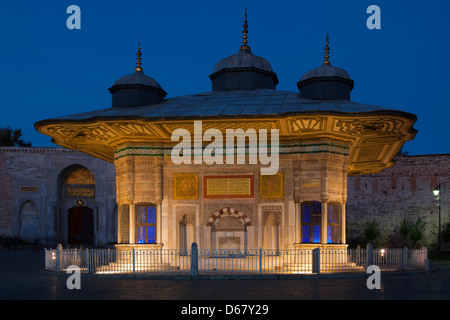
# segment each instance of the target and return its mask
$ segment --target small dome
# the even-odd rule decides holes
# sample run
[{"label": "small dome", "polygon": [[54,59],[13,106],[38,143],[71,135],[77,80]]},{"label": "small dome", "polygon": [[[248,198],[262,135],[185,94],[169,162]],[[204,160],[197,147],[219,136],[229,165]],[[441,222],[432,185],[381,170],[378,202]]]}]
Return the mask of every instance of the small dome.
[{"label": "small dome", "polygon": [[152,78],[144,74],[143,71],[136,71],[132,74],[131,74],[124,76],[116,81],[113,85],[113,87],[117,85],[142,85],[149,86],[157,88],[161,88],[161,87],[158,82],[157,82]]},{"label": "small dome", "polygon": [[133,74],[129,74],[118,79],[109,90],[112,95],[112,108],[132,108],[159,103],[164,99],[167,94],[158,83],[152,78],[144,74],[141,64],[141,58],[140,45],[138,45],[137,60],[137,65]]},{"label": "small dome", "polygon": [[350,100],[350,94],[354,86],[354,82],[349,75],[344,69],[338,68],[333,66],[326,60],[321,66],[305,73],[301,79],[297,84],[302,96],[309,99],[324,100]]},{"label": "small dome", "polygon": [[250,67],[258,69],[269,72],[274,72],[269,62],[264,58],[257,56],[253,55],[250,50],[240,49],[238,53],[235,54],[221,60],[216,64],[211,74],[213,74],[223,69],[242,68],[248,68]]},{"label": "small dome", "polygon": [[341,68],[335,67],[328,63],[324,63],[319,67],[312,70],[311,70],[304,74],[300,81],[304,81],[308,79],[315,78],[337,77],[339,77],[345,79],[351,80],[351,79],[347,71]]},{"label": "small dome", "polygon": [[299,82],[297,82],[297,86],[301,93],[301,96],[308,99],[321,100],[350,100],[350,95],[355,83],[344,69],[338,68],[331,65],[329,59],[329,37],[327,32],[325,51],[325,59],[320,67],[311,70],[304,74]]}]

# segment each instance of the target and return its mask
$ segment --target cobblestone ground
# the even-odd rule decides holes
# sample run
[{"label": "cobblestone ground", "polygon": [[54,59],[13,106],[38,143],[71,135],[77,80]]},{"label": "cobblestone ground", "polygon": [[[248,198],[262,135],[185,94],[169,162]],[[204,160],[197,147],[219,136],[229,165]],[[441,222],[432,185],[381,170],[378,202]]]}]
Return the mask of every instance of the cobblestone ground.
[{"label": "cobblestone ground", "polygon": [[69,290],[66,285],[66,281],[69,275],[57,275],[44,271],[44,253],[42,248],[28,249],[8,249],[2,248],[0,252],[0,300],[7,300],[69,300],[73,299],[94,300],[119,300],[137,299],[154,300],[238,300],[242,301],[281,300],[392,300],[445,300],[450,299],[450,262],[434,262],[436,271],[428,275],[420,273],[413,274],[391,275],[381,274],[381,289],[369,290],[366,285],[367,278],[363,276],[327,279],[241,280],[189,280],[181,279],[175,280],[147,279],[102,278],[81,275],[81,290]]}]

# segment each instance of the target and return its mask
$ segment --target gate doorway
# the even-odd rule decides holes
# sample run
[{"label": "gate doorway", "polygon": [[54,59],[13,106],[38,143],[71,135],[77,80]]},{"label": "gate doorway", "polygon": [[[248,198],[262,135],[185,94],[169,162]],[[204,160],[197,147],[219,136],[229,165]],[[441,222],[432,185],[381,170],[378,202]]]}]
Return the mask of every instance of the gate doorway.
[{"label": "gate doorway", "polygon": [[94,242],[94,223],[93,210],[88,207],[82,206],[75,206],[68,210],[68,244],[79,245],[81,244],[86,245],[92,245]]}]

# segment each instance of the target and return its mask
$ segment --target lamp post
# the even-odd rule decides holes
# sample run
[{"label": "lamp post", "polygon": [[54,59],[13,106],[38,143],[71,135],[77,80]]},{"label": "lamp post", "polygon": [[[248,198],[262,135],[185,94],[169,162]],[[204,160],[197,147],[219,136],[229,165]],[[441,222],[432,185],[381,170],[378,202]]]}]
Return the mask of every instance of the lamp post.
[{"label": "lamp post", "polygon": [[439,210],[438,232],[438,254],[440,259],[441,245],[441,190],[442,192],[441,187],[448,182],[440,182],[437,186],[433,191],[433,193],[436,197],[437,202],[438,201],[437,205]]}]

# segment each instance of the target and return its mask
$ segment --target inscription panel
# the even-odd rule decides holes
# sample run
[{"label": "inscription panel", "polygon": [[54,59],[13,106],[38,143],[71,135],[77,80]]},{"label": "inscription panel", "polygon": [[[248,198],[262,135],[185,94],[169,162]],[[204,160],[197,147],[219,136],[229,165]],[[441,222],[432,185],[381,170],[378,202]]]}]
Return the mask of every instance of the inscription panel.
[{"label": "inscription panel", "polygon": [[254,179],[253,175],[242,175],[240,176],[204,176],[204,198],[254,198]]}]

